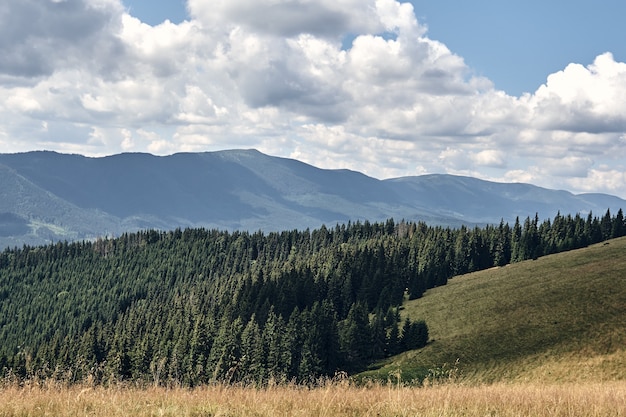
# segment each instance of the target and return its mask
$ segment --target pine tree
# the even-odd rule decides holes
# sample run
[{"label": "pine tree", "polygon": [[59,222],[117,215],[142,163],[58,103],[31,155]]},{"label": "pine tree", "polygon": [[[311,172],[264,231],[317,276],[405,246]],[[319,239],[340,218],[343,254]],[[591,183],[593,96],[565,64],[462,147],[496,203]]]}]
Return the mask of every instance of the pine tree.
[{"label": "pine tree", "polygon": [[612,237],[613,227],[613,223],[610,211],[608,208],[605,214],[600,221],[601,237],[602,240],[607,240]]},{"label": "pine tree", "polygon": [[413,322],[407,317],[404,323],[400,344],[403,350],[411,350],[421,348],[427,345],[428,338],[428,329],[424,321],[419,321]]},{"label": "pine tree", "polygon": [[276,381],[284,381],[291,366],[290,350],[290,346],[287,346],[285,335],[286,329],[282,316],[278,315],[271,309],[264,327],[262,337],[266,355],[266,369],[268,377]]},{"label": "pine tree", "polygon": [[346,319],[341,323],[340,338],[341,348],[349,366],[356,367],[363,364],[363,362],[369,359],[368,348],[371,338],[369,327],[368,311],[363,304],[357,302],[352,305]]},{"label": "pine tree", "polygon": [[371,358],[380,358],[384,357],[387,345],[387,329],[386,331],[384,316],[379,309],[374,315],[370,325],[370,330],[371,340],[369,345],[370,349],[368,356]]},{"label": "pine tree", "polygon": [[299,377],[299,371],[302,358],[302,351],[304,346],[306,335],[306,330],[303,325],[300,311],[297,306],[292,312],[286,325],[285,338],[285,347],[289,349],[288,357],[290,361],[289,368],[287,372],[289,378]]},{"label": "pine tree", "polygon": [[238,371],[241,354],[240,350],[241,342],[241,335],[243,331],[242,320],[238,318],[231,322],[224,318],[217,337],[213,344],[209,363],[214,364],[213,368],[212,379],[218,381],[232,382],[236,380],[238,376]]},{"label": "pine tree", "polygon": [[339,332],[337,317],[334,307],[329,300],[325,300],[320,303],[315,303],[312,309],[310,315],[314,323],[315,332],[310,332],[310,339],[316,341],[317,352],[313,352],[313,357],[320,358],[321,374],[328,375],[333,375],[343,362],[340,345]]},{"label": "pine tree", "polygon": [[254,315],[253,315],[246,325],[242,333],[241,340],[241,358],[239,366],[239,370],[244,380],[248,380],[257,384],[261,384],[265,379],[265,356],[261,331]]},{"label": "pine tree", "polygon": [[626,235],[626,225],[623,212],[621,208],[620,208],[617,213],[614,219],[613,218],[613,223],[611,237],[616,238]]},{"label": "pine tree", "polygon": [[519,217],[516,217],[514,226],[512,230],[511,241],[511,262],[519,262],[525,259],[524,251],[522,247],[521,237],[522,235],[522,229],[520,224]]},{"label": "pine tree", "polygon": [[390,326],[390,328],[387,339],[386,348],[386,352],[387,356],[392,356],[397,354],[401,351],[400,338],[400,332],[397,321]]}]

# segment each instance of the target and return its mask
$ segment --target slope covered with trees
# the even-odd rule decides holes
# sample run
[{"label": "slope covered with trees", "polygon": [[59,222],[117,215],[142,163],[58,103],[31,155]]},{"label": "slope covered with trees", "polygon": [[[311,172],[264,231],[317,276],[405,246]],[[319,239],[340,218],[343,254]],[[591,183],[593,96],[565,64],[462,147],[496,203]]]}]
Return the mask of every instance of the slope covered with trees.
[{"label": "slope covered with trees", "polygon": [[443,285],[454,275],[580,247],[626,234],[626,224],[621,210],[613,217],[609,211],[603,217],[558,216],[540,223],[537,217],[510,226],[502,221],[498,226],[453,229],[406,222],[357,223],[327,228],[266,234],[197,229],[176,230],[171,232],[146,231],[93,242],[59,243],[46,246],[6,250],[0,254],[0,367],[5,376],[57,378],[80,380],[90,377],[100,382],[124,380],[193,385],[214,381],[261,383],[290,380],[303,382],[339,371],[358,372],[377,359],[424,346],[428,339],[428,326],[419,318],[399,319],[399,308],[406,296],[418,299],[427,288]]}]

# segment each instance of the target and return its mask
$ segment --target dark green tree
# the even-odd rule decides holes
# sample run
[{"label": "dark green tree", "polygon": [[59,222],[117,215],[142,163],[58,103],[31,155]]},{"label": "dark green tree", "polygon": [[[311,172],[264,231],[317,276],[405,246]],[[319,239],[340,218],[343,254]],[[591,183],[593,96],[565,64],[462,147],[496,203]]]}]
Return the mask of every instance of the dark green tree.
[{"label": "dark green tree", "polygon": [[341,323],[340,336],[341,349],[347,364],[351,367],[354,368],[370,359],[369,354],[369,346],[371,339],[369,324],[368,311],[366,307],[358,302],[353,304],[346,319]]}]

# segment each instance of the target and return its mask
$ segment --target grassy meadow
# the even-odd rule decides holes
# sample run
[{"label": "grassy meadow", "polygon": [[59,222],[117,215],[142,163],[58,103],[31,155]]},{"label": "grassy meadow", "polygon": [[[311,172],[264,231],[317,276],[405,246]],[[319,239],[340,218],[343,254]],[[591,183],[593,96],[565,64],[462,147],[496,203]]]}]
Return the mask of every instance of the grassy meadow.
[{"label": "grassy meadow", "polygon": [[581,249],[456,277],[450,280],[447,285],[427,291],[423,298],[405,303],[404,313],[416,319],[424,318],[429,326],[430,342],[424,349],[404,353],[381,364],[381,368],[367,372],[362,375],[384,377],[401,368],[405,380],[427,376],[446,379],[453,378],[465,383],[523,382],[562,383],[626,380],[626,238],[620,238]]},{"label": "grassy meadow", "polygon": [[[314,388],[294,386],[271,386],[259,389],[238,386],[210,385],[193,389],[156,387],[65,385],[45,381],[20,384],[7,382],[0,386],[0,416],[366,416],[626,416],[626,237],[587,248],[453,278],[446,286],[428,290],[423,298],[405,303],[403,313],[415,319],[424,318],[429,326],[431,340],[427,347],[399,355],[358,376],[362,383],[346,379],[328,381]],[[424,377],[423,383],[414,386],[408,382]]]},{"label": "grassy meadow", "polygon": [[395,416],[537,416],[618,416],[626,414],[626,382],[587,383],[547,385],[533,383],[499,384],[472,386],[445,384],[418,388],[393,385],[356,386],[351,384],[334,382],[314,389],[284,386],[261,389],[221,386],[211,386],[194,389],[134,388],[71,387],[67,388],[41,387],[9,387],[0,391],[0,417],[77,416],[111,417],[122,416],[228,416],[232,417],[267,416],[332,416],[336,417],[361,416]]}]

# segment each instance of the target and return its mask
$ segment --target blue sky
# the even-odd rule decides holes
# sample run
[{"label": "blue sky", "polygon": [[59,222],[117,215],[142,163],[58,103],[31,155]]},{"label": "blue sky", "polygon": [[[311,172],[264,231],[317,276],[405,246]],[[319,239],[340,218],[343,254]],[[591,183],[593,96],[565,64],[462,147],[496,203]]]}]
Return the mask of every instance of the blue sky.
[{"label": "blue sky", "polygon": [[393,0],[8,0],[0,2],[0,151],[17,152],[44,149],[95,156],[127,152],[147,152],[159,155],[252,147],[271,155],[295,158],[322,168],[348,168],[379,178],[438,173],[466,175],[494,181],[523,182],[575,192],[603,192],[626,197],[626,27],[622,21],[626,11],[624,0],[605,0],[601,2],[527,0],[523,2],[420,0],[404,3]]},{"label": "blue sky", "polygon": [[417,0],[412,2],[416,9],[416,13],[429,27],[429,36],[443,42],[453,51],[463,56],[469,66],[492,80],[496,87],[516,95],[526,92],[532,92],[546,81],[546,76],[562,69],[571,62],[587,64],[599,54],[611,51],[616,59],[623,61],[626,57],[626,47],[622,25],[623,17],[626,13],[626,2],[619,0],[605,0],[598,2],[576,0],[566,1],[559,0],[549,1],[542,0],[504,1],[484,0],[465,2],[450,0]]},{"label": "blue sky", "polygon": [[129,8],[130,13],[145,22],[152,25],[156,25],[167,19],[175,23],[179,23],[189,18],[186,9],[186,4],[185,0],[162,0],[158,1],[150,0],[124,0],[124,4]]}]

